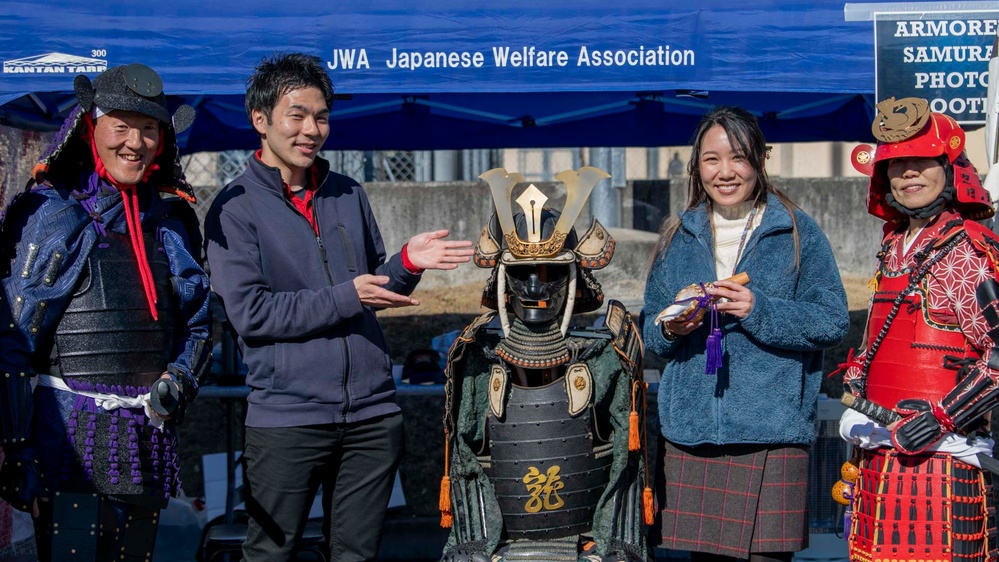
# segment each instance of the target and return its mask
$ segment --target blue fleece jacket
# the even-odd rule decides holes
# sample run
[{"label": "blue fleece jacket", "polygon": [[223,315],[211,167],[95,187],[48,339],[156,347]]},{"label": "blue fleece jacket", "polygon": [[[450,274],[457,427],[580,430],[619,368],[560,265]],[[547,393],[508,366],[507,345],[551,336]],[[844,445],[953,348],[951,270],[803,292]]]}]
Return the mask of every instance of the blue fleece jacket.
[{"label": "blue fleece jacket", "polygon": [[410,295],[421,277],[406,271],[398,253],[387,261],[382,239],[363,188],[349,177],[331,172],[325,159],[316,158],[319,186],[312,199],[319,235],[285,197],[280,172],[252,157],[245,172],[218,194],[205,221],[207,253],[212,284],[236,333],[248,374],[249,395],[246,425],[252,427],[287,427],[360,421],[398,411],[388,347],[372,307],[362,306],[352,280],[363,273],[389,276],[388,290]]},{"label": "blue fleece jacket", "polygon": [[800,268],[796,269],[791,216],[777,198],[771,195],[761,222],[748,241],[735,271],[748,273],[756,305],[744,320],[722,314],[723,365],[716,375],[705,374],[705,344],[709,329],[708,316],[700,329],[669,342],[652,320],[673,301],[678,291],[692,283],[716,280],[712,233],[706,204],[681,214],[681,224],[664,258],[657,260],[648,279],[641,322],[647,348],[668,360],[659,388],[658,402],[662,433],[670,441],[681,445],[750,443],[811,444],[815,438],[816,402],[822,375],[822,350],[837,344],[846,336],[849,320],[844,288],[828,241],[815,222],[802,211],[794,211],[800,239]]}]

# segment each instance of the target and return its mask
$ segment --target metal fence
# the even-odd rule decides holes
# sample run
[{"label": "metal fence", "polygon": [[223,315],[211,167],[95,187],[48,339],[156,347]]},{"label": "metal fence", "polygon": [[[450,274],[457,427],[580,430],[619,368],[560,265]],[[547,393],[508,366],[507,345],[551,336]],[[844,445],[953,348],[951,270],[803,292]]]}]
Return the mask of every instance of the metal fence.
[{"label": "metal fence", "polygon": [[8,201],[23,188],[40,156],[50,141],[53,135],[0,126],[0,208],[5,208]]},{"label": "metal fence", "polygon": [[[402,151],[381,151],[373,152],[351,151],[324,151],[320,155],[329,161],[332,170],[362,181],[429,181],[420,177],[417,171],[424,167],[420,158],[426,158],[426,153]],[[224,151],[220,152],[203,152],[182,156],[181,161],[187,179],[196,189],[198,195],[197,214],[202,218],[219,190],[243,172],[249,159],[253,157],[254,151]]]},{"label": "metal fence", "polygon": [[840,466],[848,459],[848,447],[839,434],[839,421],[843,408],[837,400],[822,398],[819,402],[817,417],[817,438],[811,449],[809,472],[809,483],[808,504],[810,531],[814,533],[830,533],[843,534],[843,508],[833,500],[831,493],[832,486],[840,479]]}]

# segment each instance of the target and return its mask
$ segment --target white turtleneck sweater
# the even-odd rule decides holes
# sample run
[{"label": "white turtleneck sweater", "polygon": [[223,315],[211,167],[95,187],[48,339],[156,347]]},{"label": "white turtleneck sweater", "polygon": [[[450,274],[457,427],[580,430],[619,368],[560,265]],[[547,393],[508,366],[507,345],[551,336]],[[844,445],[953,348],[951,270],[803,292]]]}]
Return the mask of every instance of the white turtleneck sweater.
[{"label": "white turtleneck sweater", "polygon": [[[747,201],[737,206],[726,208],[719,205],[713,205],[712,220],[714,230],[715,250],[715,266],[717,278],[724,279],[732,276],[739,259],[740,242],[743,238],[750,212],[753,206],[753,201]],[[760,224],[766,207],[761,206],[756,212],[745,238],[747,243],[753,232]]]}]

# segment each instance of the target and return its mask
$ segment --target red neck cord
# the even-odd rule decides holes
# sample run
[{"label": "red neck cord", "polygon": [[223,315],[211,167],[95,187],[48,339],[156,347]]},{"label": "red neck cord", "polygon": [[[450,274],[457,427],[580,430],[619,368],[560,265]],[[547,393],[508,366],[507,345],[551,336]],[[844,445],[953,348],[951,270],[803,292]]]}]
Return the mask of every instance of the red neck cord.
[{"label": "red neck cord", "polygon": [[[97,151],[93,133],[94,127],[92,116],[88,113],[84,116],[87,125],[84,135],[89,142],[96,171],[100,177],[112,184],[121,194],[126,217],[126,222],[134,255],[135,255],[148,306],[154,320],[158,320],[158,313],[156,308],[157,297],[143,239],[137,190],[135,185],[122,184],[113,178],[108,172]],[[152,172],[158,167],[154,164],[146,171],[142,181],[146,181]],[[160,131],[160,140],[156,155],[158,156],[162,150],[163,131]]]}]

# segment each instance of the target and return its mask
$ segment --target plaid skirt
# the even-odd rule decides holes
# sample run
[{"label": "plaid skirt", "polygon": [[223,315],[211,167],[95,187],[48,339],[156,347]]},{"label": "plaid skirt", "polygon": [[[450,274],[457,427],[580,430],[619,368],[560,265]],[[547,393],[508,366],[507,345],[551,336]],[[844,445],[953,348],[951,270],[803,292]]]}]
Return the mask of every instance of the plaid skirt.
[{"label": "plaid skirt", "polygon": [[744,558],[753,553],[800,551],[808,546],[808,479],[809,447],[794,445],[705,445],[685,447],[661,439],[662,464],[657,483],[659,511],[653,533],[661,536],[661,547],[675,550],[692,551]]}]

